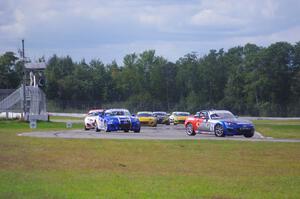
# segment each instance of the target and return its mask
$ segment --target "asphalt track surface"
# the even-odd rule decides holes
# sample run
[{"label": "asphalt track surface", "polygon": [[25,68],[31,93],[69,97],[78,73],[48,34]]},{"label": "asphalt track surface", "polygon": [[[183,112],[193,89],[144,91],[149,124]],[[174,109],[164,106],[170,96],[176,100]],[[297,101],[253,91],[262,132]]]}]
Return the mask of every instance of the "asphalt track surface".
[{"label": "asphalt track surface", "polygon": [[143,126],[140,133],[130,132],[126,133],[122,131],[112,132],[105,132],[101,131],[96,133],[93,129],[85,131],[86,130],[68,130],[60,131],[38,132],[38,131],[27,133],[22,133],[17,135],[21,136],[25,136],[45,138],[51,138],[74,139],[124,139],[147,140],[224,140],[247,141],[256,141],[279,142],[300,142],[300,140],[290,139],[275,139],[268,137],[263,137],[260,133],[256,132],[252,138],[246,138],[243,136],[235,136],[217,137],[213,134],[198,134],[194,136],[188,136],[185,131],[184,125],[159,125],[156,127],[149,127]]}]

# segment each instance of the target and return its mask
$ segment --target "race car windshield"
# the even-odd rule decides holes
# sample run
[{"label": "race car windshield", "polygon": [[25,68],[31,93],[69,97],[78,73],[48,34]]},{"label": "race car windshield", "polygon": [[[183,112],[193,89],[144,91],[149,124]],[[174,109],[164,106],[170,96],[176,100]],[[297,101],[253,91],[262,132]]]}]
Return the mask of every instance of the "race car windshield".
[{"label": "race car windshield", "polygon": [[140,113],[136,116],[141,117],[153,117],[153,114],[149,113]]},{"label": "race car windshield", "polygon": [[103,113],[101,112],[91,112],[87,114],[90,116],[97,116]]},{"label": "race car windshield", "polygon": [[173,115],[178,116],[189,116],[189,113],[176,113]]},{"label": "race car windshield", "polygon": [[130,116],[130,113],[127,111],[113,111],[109,114],[112,116]]},{"label": "race car windshield", "polygon": [[211,119],[232,119],[236,117],[231,113],[229,112],[217,112],[219,113],[215,113],[211,114]]},{"label": "race car windshield", "polygon": [[154,115],[160,116],[164,116],[168,114],[160,112],[158,113],[154,113]]}]

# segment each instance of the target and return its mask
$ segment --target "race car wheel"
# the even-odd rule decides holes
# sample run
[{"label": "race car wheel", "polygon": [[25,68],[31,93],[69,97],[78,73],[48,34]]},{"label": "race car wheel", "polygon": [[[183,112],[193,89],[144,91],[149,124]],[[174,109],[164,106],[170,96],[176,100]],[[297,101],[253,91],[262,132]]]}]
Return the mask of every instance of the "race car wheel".
[{"label": "race car wheel", "polygon": [[104,122],[104,128],[106,132],[110,132],[110,131],[106,122]]},{"label": "race car wheel", "polygon": [[252,132],[248,132],[244,134],[244,137],[249,138],[254,136],[254,131],[250,131]]},{"label": "race car wheel", "polygon": [[225,136],[224,131],[224,129],[222,125],[218,124],[215,126],[214,133],[215,131],[215,136],[220,137],[224,137]]},{"label": "race car wheel", "polygon": [[129,129],[125,129],[124,132],[129,132]]},{"label": "race car wheel", "polygon": [[187,135],[192,136],[194,136],[196,134],[193,128],[193,126],[190,122],[188,125],[187,123],[186,130]]},{"label": "race car wheel", "polygon": [[95,123],[95,131],[98,132],[100,131],[100,128],[99,130],[98,125],[96,121]]},{"label": "race car wheel", "polygon": [[84,130],[90,130],[85,126],[84,126]]},{"label": "race car wheel", "polygon": [[140,133],[140,128],[136,130],[134,130],[134,133]]}]

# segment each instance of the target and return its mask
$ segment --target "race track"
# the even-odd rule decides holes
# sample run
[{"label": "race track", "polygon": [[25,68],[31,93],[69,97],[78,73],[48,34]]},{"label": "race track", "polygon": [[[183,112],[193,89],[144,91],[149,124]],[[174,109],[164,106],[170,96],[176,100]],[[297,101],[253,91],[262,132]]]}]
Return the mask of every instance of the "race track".
[{"label": "race track", "polygon": [[259,133],[255,131],[255,135],[251,138],[246,138],[243,136],[236,136],[216,137],[212,134],[198,134],[194,136],[190,136],[186,135],[184,125],[169,125],[171,126],[163,125],[159,125],[156,127],[142,127],[140,134],[131,132],[127,133],[121,131],[115,132],[96,132],[93,130],[84,131],[86,130],[69,130],[61,131],[39,132],[34,132],[17,134],[20,136],[25,136],[47,138],[54,138],[77,139],[123,139],[160,140],[225,140],[248,141],[257,141],[280,142],[300,142],[300,140],[286,139],[275,139],[268,137],[267,138],[263,136]]}]

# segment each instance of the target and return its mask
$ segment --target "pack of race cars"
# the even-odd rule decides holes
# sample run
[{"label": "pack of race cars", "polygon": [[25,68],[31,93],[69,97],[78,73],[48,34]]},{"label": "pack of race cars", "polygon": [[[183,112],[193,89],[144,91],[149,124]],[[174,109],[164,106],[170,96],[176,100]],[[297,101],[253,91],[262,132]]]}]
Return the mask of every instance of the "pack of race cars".
[{"label": "pack of race cars", "polygon": [[252,122],[240,119],[229,111],[225,110],[202,110],[193,115],[188,112],[173,112],[170,114],[161,111],[153,112],[145,111],[137,112],[137,114],[132,114],[126,109],[110,109],[106,110],[102,109],[93,109],[95,110],[90,110],[85,118],[85,123],[84,130],[95,129],[96,132],[103,131],[107,132],[116,131],[122,131],[127,132],[132,131],[139,134],[142,125],[153,127],[155,127],[159,124],[173,125],[184,124],[187,135],[192,136],[199,134],[213,134],[218,137],[237,135],[243,135],[248,138],[253,137],[255,130],[255,128]]}]

